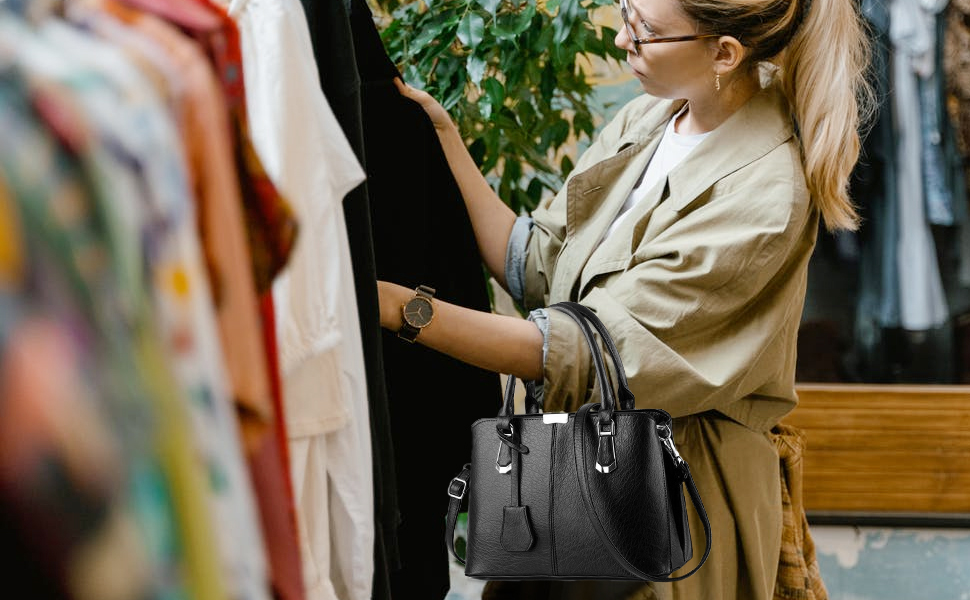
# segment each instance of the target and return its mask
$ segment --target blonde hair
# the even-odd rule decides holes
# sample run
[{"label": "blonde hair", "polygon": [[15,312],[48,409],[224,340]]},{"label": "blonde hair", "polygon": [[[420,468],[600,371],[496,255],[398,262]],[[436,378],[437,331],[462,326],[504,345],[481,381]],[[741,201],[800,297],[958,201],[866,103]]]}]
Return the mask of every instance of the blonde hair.
[{"label": "blonde hair", "polygon": [[859,218],[848,194],[849,178],[860,153],[860,131],[872,116],[875,104],[873,91],[866,78],[870,52],[865,26],[852,0],[681,0],[683,10],[706,30],[736,37],[751,52],[747,58],[749,66],[757,66],[767,62],[776,65],[775,75],[791,107],[796,124],[807,185],[829,231],[858,229]]}]

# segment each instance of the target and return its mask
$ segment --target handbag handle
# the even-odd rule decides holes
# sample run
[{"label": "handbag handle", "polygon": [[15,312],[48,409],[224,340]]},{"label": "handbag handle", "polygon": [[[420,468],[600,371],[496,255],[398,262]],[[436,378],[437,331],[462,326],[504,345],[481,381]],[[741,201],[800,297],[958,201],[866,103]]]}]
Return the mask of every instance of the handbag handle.
[{"label": "handbag handle", "polygon": [[617,397],[621,410],[635,410],[635,398],[629,387],[624,367],[617,348],[608,330],[593,310],[577,302],[563,301],[554,305],[574,312],[591,323],[599,334],[609,353],[616,368],[617,378]]},{"label": "handbag handle", "polygon": [[[635,397],[630,389],[621,358],[614,342],[606,327],[593,311],[580,303],[564,301],[550,306],[573,317],[582,330],[586,325],[585,321],[589,321],[599,334],[611,357],[617,374],[617,392],[616,396],[621,410],[635,410]],[[508,376],[504,397],[503,410],[499,416],[507,415],[511,417],[514,412],[514,397],[516,382],[514,376]],[[539,407],[529,386],[529,382],[525,382],[528,390],[525,404],[526,414],[538,413]],[[590,341],[591,335],[584,331],[585,336],[590,347],[591,353],[595,356],[600,354],[598,346]],[[507,428],[503,423],[503,427],[507,432]]]},{"label": "handbag handle", "polygon": [[[580,328],[587,342],[595,372],[600,385],[604,410],[601,411],[600,422],[603,427],[610,426],[613,411],[616,404],[611,382],[603,360],[601,351],[586,321],[587,316],[575,309],[572,302],[561,302],[550,306],[549,308],[559,310],[574,320]],[[515,377],[510,375],[507,380],[504,400],[496,421],[496,428],[500,438],[511,435],[511,419],[514,414],[514,401]],[[600,325],[596,328],[601,331],[601,335],[607,342],[618,376],[620,392],[627,404],[624,408],[633,409],[634,399],[627,385],[622,363],[605,326],[593,315],[593,320]]]},{"label": "handbag handle", "polygon": [[658,582],[670,582],[682,580],[693,574],[706,562],[711,550],[711,529],[708,517],[690,472],[688,464],[684,461],[680,462],[680,473],[682,481],[687,486],[690,498],[702,522],[706,538],[706,547],[705,552],[699,563],[689,572],[677,577],[668,577],[646,573],[634,565],[614,544],[603,526],[592,500],[586,457],[586,445],[584,441],[584,433],[590,410],[600,406],[596,403],[589,403],[582,406],[575,416],[573,427],[573,445],[580,491],[589,521],[592,523],[598,536],[615,560],[631,574],[643,580]]}]

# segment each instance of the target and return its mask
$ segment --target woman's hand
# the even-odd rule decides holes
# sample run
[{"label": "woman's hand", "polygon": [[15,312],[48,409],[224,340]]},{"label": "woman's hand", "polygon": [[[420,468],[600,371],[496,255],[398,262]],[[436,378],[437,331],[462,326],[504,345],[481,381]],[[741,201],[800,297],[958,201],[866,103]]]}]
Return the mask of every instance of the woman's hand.
[{"label": "woman's hand", "polygon": [[418,90],[405,83],[399,78],[394,78],[395,84],[402,95],[418,103],[425,111],[429,116],[436,130],[441,130],[455,126],[449,114],[438,101],[429,94],[421,90]]}]

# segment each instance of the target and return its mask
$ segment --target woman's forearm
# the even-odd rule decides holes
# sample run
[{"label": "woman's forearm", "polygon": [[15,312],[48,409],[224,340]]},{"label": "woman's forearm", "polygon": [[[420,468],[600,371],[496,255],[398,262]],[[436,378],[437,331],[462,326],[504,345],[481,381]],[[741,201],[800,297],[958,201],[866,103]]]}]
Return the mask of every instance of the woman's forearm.
[{"label": "woman's forearm", "polygon": [[[543,377],[542,351],[543,337],[534,323],[519,318],[478,311],[433,299],[435,314],[432,322],[421,331],[416,341],[464,362],[495,372],[511,374],[524,380],[535,380]],[[389,282],[379,281],[381,326],[397,332],[402,326],[401,306],[414,296],[413,290]]]},{"label": "woman's forearm", "polygon": [[488,269],[503,288],[507,289],[504,271],[507,245],[516,215],[494,192],[472,159],[454,123],[436,129],[447,160],[465,201],[481,255]]}]

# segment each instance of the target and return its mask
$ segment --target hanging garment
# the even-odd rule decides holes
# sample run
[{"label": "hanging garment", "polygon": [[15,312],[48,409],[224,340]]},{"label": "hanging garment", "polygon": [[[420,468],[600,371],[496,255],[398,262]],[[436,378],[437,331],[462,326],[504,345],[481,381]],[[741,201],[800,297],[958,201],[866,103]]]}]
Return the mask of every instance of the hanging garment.
[{"label": "hanging garment", "polygon": [[[425,112],[417,104],[401,96],[392,80],[400,75],[386,53],[365,0],[351,1],[351,21],[354,38],[354,52],[362,84],[362,105],[366,167],[378,278],[414,288],[423,283],[436,289],[437,298],[476,310],[491,311],[481,259],[464,201],[450,171],[434,129]],[[470,452],[469,428],[476,419],[494,412],[502,399],[498,374],[474,367],[418,344],[410,344],[385,331],[383,345],[398,478],[398,496],[402,517],[399,538],[402,567],[392,575],[392,592],[395,597],[443,598],[449,588],[448,557],[441,539],[444,535],[443,511],[447,511],[447,496],[429,496],[427,490],[439,488],[442,481],[448,482]],[[417,430],[434,430],[439,445],[449,451],[429,461],[426,448],[412,441]],[[415,398],[434,406],[448,406],[447,410],[429,413],[413,410]],[[462,399],[456,403],[454,392],[460,388]],[[433,374],[435,385],[427,386],[429,376]]]},{"label": "hanging garment", "polygon": [[296,512],[296,504],[291,476],[286,427],[283,417],[284,412],[282,383],[279,373],[279,359],[275,333],[275,322],[272,292],[261,295],[261,313],[263,320],[268,364],[271,375],[272,395],[275,418],[270,432],[265,438],[261,447],[257,448],[249,457],[250,468],[255,485],[260,489],[259,500],[264,530],[267,536],[267,547],[270,553],[274,599],[279,600],[299,600],[305,598]]},{"label": "hanging garment", "polygon": [[[128,278],[119,253],[140,257],[139,247],[126,247],[111,207],[123,200],[112,196],[114,181],[104,177],[110,163],[95,135],[96,129],[81,110],[85,103],[78,95],[96,90],[97,77],[74,64],[67,87],[28,70],[24,78],[9,71],[0,78],[0,119],[5,143],[0,145],[0,170],[20,213],[32,263],[30,302],[34,307],[47,307],[70,321],[70,330],[100,409],[117,435],[125,465],[122,505],[131,518],[151,566],[151,593],[168,597],[223,598],[220,582],[206,573],[218,572],[212,551],[198,466],[190,454],[191,438],[183,426],[185,416],[171,397],[166,370],[145,313],[144,282]],[[51,54],[24,25],[4,14],[0,16],[0,53],[39,60]],[[71,56],[58,55],[47,66],[71,64]]]},{"label": "hanging garment", "polygon": [[873,124],[862,142],[861,159],[855,166],[850,183],[850,196],[858,206],[862,224],[859,231],[860,250],[858,294],[856,300],[854,326],[854,355],[862,378],[871,381],[886,381],[890,376],[883,329],[900,327],[900,300],[899,271],[897,267],[898,211],[899,207],[896,176],[897,144],[891,97],[891,48],[888,0],[864,0],[860,8],[869,27],[872,52],[872,84],[879,102]]},{"label": "hanging garment", "polygon": [[919,94],[920,78],[931,74],[934,45],[934,21],[918,0],[892,0],[890,7],[890,38],[894,44],[893,73],[893,106],[898,134],[897,163],[899,219],[897,261],[900,290],[901,327],[910,330],[924,330],[938,327],[946,321],[948,314],[935,248],[926,214],[924,183],[921,104]]},{"label": "hanging garment", "polygon": [[103,103],[109,111],[100,115],[99,128],[121,160],[136,166],[136,189],[145,190],[140,199],[136,191],[130,201],[142,200],[145,219],[134,230],[140,232],[153,292],[153,312],[172,370],[193,420],[195,445],[208,477],[208,495],[227,588],[233,598],[268,599],[267,568],[249,479],[243,462],[236,419],[226,379],[212,301],[198,240],[197,225],[187,182],[179,140],[159,101],[147,92],[152,88],[123,58],[119,51],[54,20],[43,26],[43,36],[98,72],[112,73],[118,88],[116,101]]},{"label": "hanging garment", "polygon": [[[947,9],[945,19],[945,32],[943,46],[943,62],[945,74],[946,102],[950,119],[955,129],[954,134],[955,151],[960,155],[960,164],[962,179],[962,193],[957,195],[957,205],[967,210],[967,199],[970,199],[970,0],[952,0]],[[957,277],[961,286],[970,287],[970,225],[963,221],[960,228],[959,243],[961,262]]]},{"label": "hanging garment", "polygon": [[[302,591],[295,520],[293,516],[284,438],[273,404],[275,400],[267,367],[269,334],[261,325],[255,306],[254,263],[250,260],[236,169],[238,162],[233,159],[227,110],[217,82],[203,55],[194,43],[162,20],[111,1],[95,3],[101,11],[106,11],[125,25],[110,28],[100,20],[95,22],[99,29],[111,29],[115,38],[142,52],[144,60],[153,64],[170,80],[172,92],[167,94],[173,113],[178,116],[200,214],[200,225],[215,299],[219,310],[223,346],[234,352],[228,355],[233,381],[252,479],[256,490],[263,536],[269,553],[274,591],[284,598],[299,598]],[[166,68],[166,62],[176,61],[177,69]],[[266,396],[264,401],[260,400],[259,381]]]},{"label": "hanging garment", "polygon": [[[374,516],[375,520],[373,598],[379,600],[390,598],[390,571],[400,566],[397,531],[400,521],[395,470],[395,461],[386,384],[375,267],[374,245],[366,181],[346,195],[343,205],[354,275],[354,289],[366,368],[374,490]],[[360,164],[366,168],[361,115],[360,84],[347,6],[344,0],[301,0],[307,16],[320,82],[327,99]]]},{"label": "hanging garment", "polygon": [[182,136],[208,273],[216,308],[225,363],[241,418],[243,441],[247,450],[257,443],[273,416],[268,373],[265,364],[266,353],[262,339],[255,283],[236,166],[234,162],[230,123],[225,100],[213,71],[198,46],[172,26],[153,15],[134,10],[113,0],[91,0],[92,5],[120,20],[142,37],[153,42],[177,68],[164,72],[178,78],[170,84],[175,93],[174,110]]},{"label": "hanging garment", "polygon": [[[970,157],[970,0],[951,0],[946,13],[946,32],[943,40],[944,52],[944,66],[946,86],[949,97],[947,103],[950,116],[958,131],[959,150],[965,158]],[[966,164],[970,167],[970,159]]]},{"label": "hanging garment", "polygon": [[301,533],[304,576],[308,599],[370,599],[373,571],[373,490],[365,374],[348,242],[342,204],[345,195],[364,180],[363,173],[320,88],[305,14],[298,0],[232,0],[228,10],[240,27],[251,129],[255,146],[265,166],[300,215],[301,233],[292,262],[273,285],[285,391],[286,420]]}]

